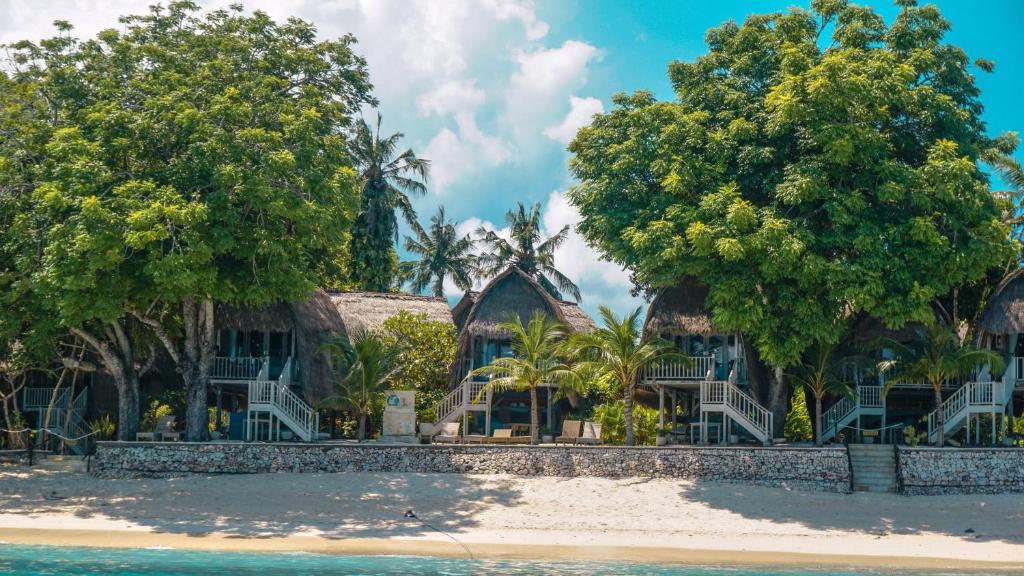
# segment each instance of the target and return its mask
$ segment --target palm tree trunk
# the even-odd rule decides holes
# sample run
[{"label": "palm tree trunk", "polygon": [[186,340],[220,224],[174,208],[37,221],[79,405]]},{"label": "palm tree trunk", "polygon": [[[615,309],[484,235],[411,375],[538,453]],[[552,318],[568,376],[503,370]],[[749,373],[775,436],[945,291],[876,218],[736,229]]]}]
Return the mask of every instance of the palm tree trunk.
[{"label": "palm tree trunk", "polygon": [[633,397],[632,390],[629,386],[624,389],[624,417],[626,441],[625,442],[627,446],[635,446],[634,432],[633,411]]},{"label": "palm tree trunk", "polygon": [[530,389],[531,409],[530,413],[531,415],[531,444],[535,445],[538,444],[538,426],[539,422],[538,407],[538,402],[537,387],[533,385]]},{"label": "palm tree trunk", "polygon": [[363,412],[358,415],[358,421],[357,438],[358,442],[363,442],[365,439],[366,416]]},{"label": "palm tree trunk", "polygon": [[823,434],[822,425],[822,394],[818,391],[814,391],[815,403],[815,422],[816,439],[815,444],[820,447],[823,444],[822,439]]},{"label": "palm tree trunk", "polygon": [[937,429],[936,442],[936,447],[943,447],[945,440],[944,429],[945,417],[942,405],[941,383],[933,385],[934,399],[936,410],[936,425]]}]

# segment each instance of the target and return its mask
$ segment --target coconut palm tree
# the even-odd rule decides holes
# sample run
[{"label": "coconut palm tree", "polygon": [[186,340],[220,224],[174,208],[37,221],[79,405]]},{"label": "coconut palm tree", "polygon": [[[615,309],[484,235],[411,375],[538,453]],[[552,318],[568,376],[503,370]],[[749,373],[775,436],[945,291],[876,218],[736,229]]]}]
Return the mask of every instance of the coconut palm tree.
[{"label": "coconut palm tree", "polygon": [[446,220],[444,207],[442,205],[431,219],[431,224],[428,231],[420,229],[415,230],[416,239],[406,236],[404,247],[409,252],[421,257],[417,260],[402,262],[401,269],[403,278],[407,278],[414,292],[420,293],[429,286],[434,296],[443,296],[443,284],[446,277],[451,278],[459,289],[467,291],[471,288],[473,275],[476,269],[476,257],[473,252],[475,243],[469,235],[458,237],[455,224]]},{"label": "coconut palm tree", "polygon": [[823,431],[822,420],[823,414],[822,407],[824,395],[831,393],[844,396],[854,393],[852,389],[843,379],[843,361],[835,355],[835,345],[817,341],[809,350],[805,356],[802,363],[794,368],[790,374],[795,381],[805,387],[814,397],[815,405],[815,444],[821,447]]},{"label": "coconut palm tree", "polygon": [[558,232],[541,242],[540,205],[538,201],[528,213],[523,203],[518,203],[517,209],[507,211],[505,218],[510,230],[510,240],[505,240],[492,231],[479,227],[477,233],[487,252],[480,256],[480,275],[485,278],[496,276],[511,266],[515,266],[538,281],[547,292],[557,299],[561,299],[563,291],[569,293],[578,303],[581,299],[579,287],[554,266],[554,251],[568,239],[570,226],[566,225]]},{"label": "coconut palm tree", "polygon": [[[1002,356],[990,350],[977,348],[961,340],[960,336],[947,326],[929,325],[916,338],[906,343],[889,338],[878,339],[875,344],[880,348],[887,348],[893,351],[895,358],[878,363],[878,370],[887,376],[882,394],[886,394],[895,386],[900,384],[927,383],[933,390],[935,409],[942,407],[942,388],[947,382],[968,376],[975,370],[987,364],[993,373],[1001,374],[1005,367]],[[945,442],[944,428],[945,415],[943,410],[937,410],[936,417],[937,435],[936,446],[941,447]]]},{"label": "coconut palm tree", "polygon": [[399,349],[387,345],[384,339],[376,332],[357,332],[349,339],[343,336],[330,341],[322,347],[330,356],[338,376],[334,382],[335,395],[327,398],[317,405],[321,408],[349,410],[353,412],[358,422],[357,437],[360,442],[365,439],[366,418],[399,371]]},{"label": "coconut palm tree", "polygon": [[624,402],[624,416],[627,445],[634,445],[633,408],[634,395],[641,371],[648,366],[665,361],[686,362],[690,361],[670,343],[659,338],[642,338],[640,323],[641,308],[637,309],[621,318],[616,317],[610,308],[602,305],[598,310],[604,326],[590,332],[576,333],[567,341],[565,348],[568,356],[576,361],[576,367],[579,372],[593,375],[598,383],[618,390],[622,395]]},{"label": "coconut palm tree", "polygon": [[420,228],[408,195],[421,195],[425,193],[430,161],[417,157],[411,148],[397,154],[399,142],[404,135],[397,133],[381,138],[381,114],[377,115],[376,132],[363,120],[359,120],[351,151],[362,181],[362,197],[359,211],[354,224],[350,243],[351,277],[363,290],[386,291],[392,287],[397,272],[394,245],[398,240],[397,210],[415,231]]},{"label": "coconut palm tree", "polygon": [[559,343],[564,340],[566,333],[565,327],[545,314],[536,311],[525,327],[519,318],[511,318],[499,324],[499,328],[511,333],[511,346],[514,356],[494,359],[491,364],[471,371],[466,379],[482,375],[491,376],[485,388],[498,392],[507,390],[529,391],[531,404],[531,443],[537,444],[539,420],[537,389],[545,384],[557,386],[556,397],[581,390],[582,382],[575,372],[558,359]]}]

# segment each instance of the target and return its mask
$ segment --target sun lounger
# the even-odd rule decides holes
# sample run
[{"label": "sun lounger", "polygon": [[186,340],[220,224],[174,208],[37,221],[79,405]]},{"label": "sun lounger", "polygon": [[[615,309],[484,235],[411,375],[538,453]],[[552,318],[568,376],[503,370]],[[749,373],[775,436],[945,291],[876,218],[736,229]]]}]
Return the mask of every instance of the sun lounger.
[{"label": "sun lounger", "polygon": [[512,439],[512,429],[508,428],[502,429],[495,429],[492,434],[492,436],[486,441],[493,444],[500,444],[511,443]]},{"label": "sun lounger", "polygon": [[555,438],[555,444],[564,443],[575,443],[578,438],[579,438],[581,429],[581,421],[567,419],[563,421],[562,434]]},{"label": "sun lounger", "polygon": [[577,443],[582,444],[596,445],[601,443],[601,424],[596,422],[586,421],[583,425],[583,434],[577,439]]},{"label": "sun lounger", "polygon": [[438,443],[458,443],[462,440],[459,435],[460,423],[456,421],[443,424],[439,433],[433,437],[433,442]]}]

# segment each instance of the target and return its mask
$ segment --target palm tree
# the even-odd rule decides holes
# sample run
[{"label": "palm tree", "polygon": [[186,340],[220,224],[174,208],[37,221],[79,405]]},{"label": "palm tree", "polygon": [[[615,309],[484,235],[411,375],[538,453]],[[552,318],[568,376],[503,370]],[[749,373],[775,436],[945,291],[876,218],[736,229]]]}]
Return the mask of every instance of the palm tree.
[{"label": "palm tree", "polygon": [[468,291],[472,284],[472,275],[476,268],[476,258],[473,252],[474,242],[469,235],[458,238],[455,224],[447,220],[443,205],[432,218],[429,232],[419,229],[415,230],[417,238],[406,237],[404,247],[408,252],[421,256],[418,260],[403,262],[401,266],[402,276],[408,279],[414,292],[420,293],[430,285],[433,296],[443,296],[443,283],[446,277],[450,277],[461,290]]},{"label": "palm tree", "polygon": [[845,396],[853,392],[850,386],[843,381],[842,362],[836,357],[834,345],[818,341],[810,349],[803,362],[794,369],[791,375],[798,383],[802,385],[813,395],[815,402],[815,444],[821,447],[823,431],[822,420],[823,415],[822,404],[824,396],[829,393]]},{"label": "palm tree", "polygon": [[380,131],[381,115],[377,115],[376,132],[363,120],[359,121],[351,152],[359,171],[363,186],[360,209],[353,227],[350,249],[352,279],[364,289],[375,291],[388,291],[392,286],[396,277],[394,244],[398,239],[398,227],[395,212],[399,211],[414,230],[420,229],[408,195],[423,195],[426,190],[425,184],[429,169],[429,160],[418,158],[410,148],[396,155],[399,141],[404,135],[398,132],[382,139]]},{"label": "palm tree", "polygon": [[496,276],[511,266],[515,266],[531,277],[535,278],[546,291],[558,300],[562,298],[561,291],[568,292],[578,303],[581,299],[579,287],[554,266],[554,252],[568,237],[570,226],[566,225],[558,232],[542,242],[540,224],[540,204],[538,201],[528,213],[523,203],[518,203],[517,209],[508,211],[504,218],[510,229],[510,241],[501,238],[493,231],[486,230],[482,227],[478,228],[477,233],[488,252],[480,256],[480,275],[485,278]]},{"label": "palm tree", "polygon": [[621,391],[624,401],[624,415],[627,445],[634,445],[633,400],[640,373],[646,366],[665,361],[689,362],[687,358],[677,351],[672,344],[659,338],[642,338],[640,326],[640,308],[621,318],[617,318],[610,308],[603,305],[598,309],[604,326],[590,332],[574,334],[566,344],[569,357],[578,359],[577,370],[583,373],[593,374],[598,382]]},{"label": "palm tree", "polygon": [[496,391],[514,390],[530,392],[531,410],[531,443],[537,444],[539,419],[537,391],[540,386],[554,383],[557,387],[556,396],[562,396],[571,391],[578,391],[582,383],[575,372],[558,360],[559,342],[565,338],[566,332],[564,326],[541,312],[535,312],[525,328],[519,318],[512,318],[499,324],[498,328],[511,333],[511,346],[514,356],[494,359],[491,364],[471,371],[466,379],[484,374],[491,377],[485,389]]},{"label": "palm tree", "polygon": [[938,409],[943,405],[942,388],[946,382],[968,376],[976,369],[987,364],[993,373],[1001,373],[1005,367],[1003,359],[996,353],[990,350],[977,348],[964,341],[948,326],[930,325],[913,340],[906,344],[890,338],[883,338],[876,341],[878,347],[892,350],[895,358],[878,363],[878,371],[887,375],[882,394],[887,394],[895,385],[913,383],[928,383],[932,389],[936,411],[937,440],[935,446],[942,447],[945,442],[944,430],[945,418],[944,411]]},{"label": "palm tree", "polygon": [[335,395],[324,400],[319,404],[320,408],[352,410],[358,422],[357,437],[360,442],[365,439],[366,418],[399,371],[399,350],[395,347],[388,346],[381,336],[373,332],[356,332],[350,340],[344,337],[335,338],[324,345],[324,349],[331,357],[337,372],[341,375],[334,381]]}]

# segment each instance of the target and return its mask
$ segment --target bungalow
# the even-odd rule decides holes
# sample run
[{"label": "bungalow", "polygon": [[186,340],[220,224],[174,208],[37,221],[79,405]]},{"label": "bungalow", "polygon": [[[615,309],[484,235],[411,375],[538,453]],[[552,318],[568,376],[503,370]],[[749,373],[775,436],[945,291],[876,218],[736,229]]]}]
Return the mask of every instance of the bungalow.
[{"label": "bungalow", "polygon": [[[1003,417],[1008,417],[1012,427],[1012,419],[1024,412],[1024,269],[1019,269],[1003,280],[994,291],[980,317],[977,331],[978,343],[1002,354],[1006,362],[1006,370],[998,388],[993,391],[993,401],[1001,410]],[[1018,434],[1024,430],[1016,430]]]},{"label": "bungalow", "polygon": [[307,301],[276,304],[261,310],[223,307],[216,314],[218,349],[210,380],[219,423],[226,398],[234,415],[228,435],[234,439],[281,439],[281,425],[307,442],[316,439],[319,431],[318,415],[313,406],[332,394],[332,378],[330,360],[321,348],[328,339],[340,335],[350,335],[363,330],[380,330],[386,320],[404,310],[414,313],[425,313],[432,321],[451,322],[451,314],[446,299],[390,293],[353,292],[330,293],[318,289]]},{"label": "bungalow", "polygon": [[[455,362],[451,371],[452,392],[439,406],[437,424],[463,419],[463,430],[469,431],[471,424],[480,424],[485,434],[490,435],[494,413],[501,424],[510,424],[514,420],[528,420],[527,405],[520,394],[506,393],[495,397],[485,392],[487,377],[477,376],[464,383],[465,378],[476,368],[488,365],[496,358],[512,355],[510,334],[498,325],[512,317],[526,322],[537,310],[563,323],[571,332],[592,330],[595,326],[592,320],[576,303],[554,299],[535,279],[513,266],[491,280],[480,292],[467,292],[452,311],[458,334],[458,347]],[[543,411],[548,429],[554,428],[553,392],[549,387],[546,392],[546,406]],[[483,414],[482,423],[470,419],[472,414]]]},{"label": "bungalow", "polygon": [[[716,436],[721,442],[745,432],[765,443],[771,442],[772,414],[760,405],[749,390],[747,363],[747,346],[741,334],[728,332],[715,326],[711,313],[706,307],[707,288],[694,278],[685,276],[677,285],[658,290],[647,312],[643,330],[646,338],[656,336],[673,343],[688,358],[688,362],[670,362],[648,368],[641,377],[641,385],[656,392],[658,396],[660,428],[665,429],[666,397],[669,401],[670,429],[677,434],[689,434],[692,441],[699,435],[703,443]],[[684,414],[690,421],[688,430],[677,430],[677,414],[681,400]]]}]

